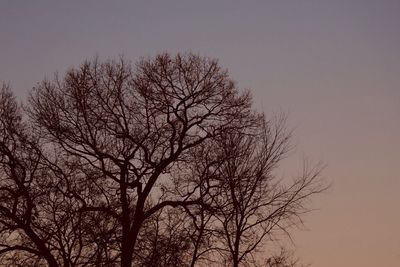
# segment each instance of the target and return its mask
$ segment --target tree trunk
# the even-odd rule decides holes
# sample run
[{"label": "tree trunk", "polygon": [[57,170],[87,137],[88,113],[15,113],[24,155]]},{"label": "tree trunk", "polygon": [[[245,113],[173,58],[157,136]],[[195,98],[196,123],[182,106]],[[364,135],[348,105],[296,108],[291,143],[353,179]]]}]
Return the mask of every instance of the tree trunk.
[{"label": "tree trunk", "polygon": [[129,245],[126,245],[122,247],[121,263],[121,267],[131,267],[132,265],[133,252],[133,248],[128,246]]},{"label": "tree trunk", "polygon": [[[129,214],[125,214],[125,220],[128,220],[123,223],[122,249],[121,262],[121,267],[132,267],[133,254],[135,245],[138,237],[139,231],[141,227],[144,220],[144,216],[143,212],[144,206],[144,198],[139,198],[137,202],[135,213],[133,219],[132,226],[130,225]],[[127,208],[125,212],[129,210]]]},{"label": "tree trunk", "polygon": [[233,259],[233,267],[238,267],[239,265],[239,263],[237,255],[235,255]]}]

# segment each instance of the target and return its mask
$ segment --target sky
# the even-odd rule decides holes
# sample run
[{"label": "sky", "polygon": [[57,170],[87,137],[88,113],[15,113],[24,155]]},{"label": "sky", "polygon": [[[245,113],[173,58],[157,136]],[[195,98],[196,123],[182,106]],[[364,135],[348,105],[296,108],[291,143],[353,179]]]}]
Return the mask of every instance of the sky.
[{"label": "sky", "polygon": [[295,254],[304,262],[316,267],[396,267],[400,266],[400,17],[400,0],[339,0],[225,1],[221,0],[185,1],[172,0],[166,1],[43,1],[1,0],[0,5],[0,81],[9,82],[17,96],[24,99],[31,88],[46,77],[51,79],[56,71],[62,75],[68,69],[96,56],[105,59],[123,55],[132,62],[162,52],[193,52],[205,56],[218,58],[221,65],[226,68],[239,87],[251,89],[255,107],[269,115],[281,112],[288,114],[288,126],[294,128],[294,149],[290,157],[282,166],[282,175],[294,175],[305,157],[311,162],[322,161],[326,166],[322,175],[331,185],[329,190],[311,201],[310,206],[314,211],[305,216],[305,225],[293,233]]}]

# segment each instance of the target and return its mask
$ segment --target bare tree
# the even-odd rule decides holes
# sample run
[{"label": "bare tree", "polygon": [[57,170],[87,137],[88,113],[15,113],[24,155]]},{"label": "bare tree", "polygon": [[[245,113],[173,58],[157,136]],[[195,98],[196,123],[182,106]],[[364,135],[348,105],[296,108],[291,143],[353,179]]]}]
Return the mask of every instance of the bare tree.
[{"label": "bare tree", "polygon": [[289,251],[284,248],[281,248],[280,253],[271,257],[266,260],[266,264],[265,267],[306,267],[310,265],[304,265],[299,262],[299,260],[294,257],[292,252]]},{"label": "bare tree", "polygon": [[[11,261],[32,264],[45,260],[49,266],[58,266],[56,259],[51,252],[51,248],[43,241],[45,234],[35,226],[35,220],[37,216],[37,201],[43,193],[39,190],[42,173],[39,167],[41,152],[38,148],[36,140],[30,139],[25,130],[25,126],[22,122],[20,111],[18,106],[8,86],[3,84],[0,94],[0,181],[0,255],[3,259],[7,258]],[[16,257],[17,254],[26,256],[24,257]]]},{"label": "bare tree", "polygon": [[229,132],[211,146],[216,156],[218,165],[214,168],[213,175],[207,180],[216,180],[217,187],[213,197],[215,204],[214,215],[217,220],[213,227],[217,230],[217,240],[222,243],[222,248],[218,249],[228,258],[229,265],[237,266],[241,263],[250,264],[254,258],[255,253],[262,247],[265,242],[279,232],[289,233],[290,227],[301,222],[301,215],[308,210],[304,203],[313,195],[321,192],[326,188],[319,178],[320,168],[304,169],[302,175],[289,183],[277,177],[275,170],[280,162],[286,155],[290,147],[289,141],[291,134],[285,127],[285,118],[281,116],[275,120],[267,121],[261,119],[258,127],[247,128],[246,131]]},{"label": "bare tree", "polygon": [[250,92],[240,93],[226,71],[214,60],[191,54],[179,55],[160,54],[154,58],[144,59],[133,67],[124,60],[100,62],[96,59],[84,62],[79,68],[69,70],[64,77],[57,77],[52,81],[44,80],[31,92],[25,122],[8,86],[3,86],[0,97],[0,258],[9,265],[88,266],[230,266],[249,265],[258,250],[278,231],[288,232],[290,226],[302,221],[300,216],[307,210],[304,202],[324,189],[318,178],[318,170],[305,170],[302,176],[289,183],[282,182],[276,175],[275,170],[288,151],[290,134],[285,128],[284,120],[269,121],[252,109]]},{"label": "bare tree", "polygon": [[[64,179],[59,176],[61,168],[50,162],[43,150],[43,144],[28,124],[22,120],[21,110],[18,106],[8,85],[3,85],[0,92],[0,231],[0,259],[6,265],[41,265],[45,263],[49,266],[82,266],[94,263],[98,253],[96,246],[96,240],[93,235],[105,237],[106,235],[97,228],[93,231],[93,224],[100,226],[95,214],[79,214],[80,203],[75,199],[65,195]],[[70,176],[72,168],[67,166],[62,166],[62,174]]]},{"label": "bare tree", "polygon": [[[110,216],[120,223],[120,252],[121,266],[131,266],[136,241],[141,227],[146,219],[167,206],[184,206],[201,204],[201,196],[191,191],[184,196],[174,196],[170,198],[159,197],[159,189],[171,180],[170,174],[179,162],[184,162],[187,152],[209,139],[215,138],[230,129],[244,128],[253,123],[254,117],[250,108],[251,104],[249,94],[239,94],[226,72],[219,67],[216,61],[189,54],[172,57],[166,53],[137,64],[134,75],[128,64],[122,60],[101,64],[96,61],[84,63],[79,70],[70,70],[62,81],[57,79],[53,82],[45,81],[36,88],[31,97],[31,115],[37,126],[41,128],[49,142],[60,149],[72,160],[79,163],[82,169],[80,175],[100,191],[103,197],[79,194],[76,190],[72,193],[81,201],[82,211],[104,212],[104,216]],[[76,179],[72,176],[71,183]]]}]

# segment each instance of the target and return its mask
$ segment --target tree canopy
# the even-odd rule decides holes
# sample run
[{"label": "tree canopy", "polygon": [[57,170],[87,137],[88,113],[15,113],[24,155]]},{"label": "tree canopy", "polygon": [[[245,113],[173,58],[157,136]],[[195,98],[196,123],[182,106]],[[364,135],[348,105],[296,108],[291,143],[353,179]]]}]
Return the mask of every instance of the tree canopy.
[{"label": "tree canopy", "polygon": [[[42,81],[32,90],[27,106],[21,110],[8,85],[3,85],[0,94],[0,258],[6,265],[59,266],[220,266],[258,266],[268,253],[259,253],[274,235],[281,232],[289,233],[290,227],[301,222],[301,216],[307,209],[306,203],[312,195],[319,193],[325,188],[319,176],[320,168],[304,169],[302,174],[289,184],[277,176],[276,169],[290,149],[291,132],[287,130],[284,115],[268,119],[253,108],[250,92],[238,90],[234,82],[216,60],[192,54],[179,54],[175,56],[165,53],[138,62],[133,66],[122,58],[116,61],[85,61],[80,67],[71,69],[62,77]],[[269,255],[276,267],[280,256]]]}]

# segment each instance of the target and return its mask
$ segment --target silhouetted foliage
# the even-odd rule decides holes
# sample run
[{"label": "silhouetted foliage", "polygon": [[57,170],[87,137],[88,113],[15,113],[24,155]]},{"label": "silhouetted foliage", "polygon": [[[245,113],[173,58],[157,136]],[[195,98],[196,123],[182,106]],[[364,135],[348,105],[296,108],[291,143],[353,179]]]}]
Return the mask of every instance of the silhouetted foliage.
[{"label": "silhouetted foliage", "polygon": [[301,222],[300,215],[306,211],[305,200],[325,189],[318,178],[319,170],[304,169],[303,175],[289,183],[279,180],[274,171],[289,149],[290,132],[286,130],[284,117],[269,121],[252,109],[250,92],[239,93],[234,83],[216,61],[191,54],[173,56],[162,54],[153,58],[140,61],[134,68],[123,59],[101,63],[97,59],[85,62],[77,69],[70,69],[63,78],[56,77],[53,81],[45,80],[33,89],[25,114],[20,110],[8,86],[3,84],[0,96],[0,260],[6,265],[59,266],[240,266],[256,265],[257,252],[278,232],[288,233],[290,227]]}]

